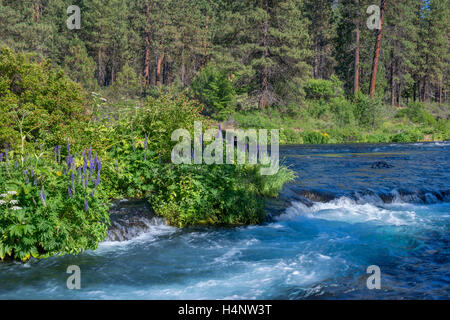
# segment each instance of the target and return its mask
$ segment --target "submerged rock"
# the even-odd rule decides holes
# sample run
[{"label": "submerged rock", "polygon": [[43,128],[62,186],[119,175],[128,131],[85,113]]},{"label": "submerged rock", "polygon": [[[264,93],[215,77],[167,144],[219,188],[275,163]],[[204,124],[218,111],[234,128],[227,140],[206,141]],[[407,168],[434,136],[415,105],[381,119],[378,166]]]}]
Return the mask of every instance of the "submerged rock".
[{"label": "submerged rock", "polygon": [[143,200],[129,200],[125,199],[116,202],[110,210],[111,225],[108,231],[106,241],[124,241],[129,240],[149,231],[152,226],[164,224],[164,219],[156,216],[147,201]]},{"label": "submerged rock", "polygon": [[392,165],[391,165],[384,161],[378,161],[374,163],[373,163],[371,167],[372,169],[376,169],[391,168],[394,166]]}]

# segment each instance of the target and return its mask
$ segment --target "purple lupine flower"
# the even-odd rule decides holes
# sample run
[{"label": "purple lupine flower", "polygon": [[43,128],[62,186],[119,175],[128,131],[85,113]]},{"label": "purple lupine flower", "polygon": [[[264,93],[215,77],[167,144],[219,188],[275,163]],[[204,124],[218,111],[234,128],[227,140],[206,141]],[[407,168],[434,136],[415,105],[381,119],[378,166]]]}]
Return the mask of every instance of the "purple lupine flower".
[{"label": "purple lupine flower", "polygon": [[145,135],[144,148],[147,149],[148,147],[148,137],[146,133]]},{"label": "purple lupine flower", "polygon": [[19,164],[17,160],[15,163],[15,167],[18,168]]},{"label": "purple lupine flower", "polygon": [[70,168],[72,160],[71,158],[72,158],[70,154],[68,154],[68,156],[66,158],[66,163],[68,168]]},{"label": "purple lupine flower", "polygon": [[74,180],[75,180],[73,171],[71,171],[71,179],[72,187],[74,184]]},{"label": "purple lupine flower", "polygon": [[97,176],[95,183],[95,187],[97,187],[99,185],[100,181],[100,171],[99,173],[98,171]]},{"label": "purple lupine flower", "polygon": [[158,161],[160,165],[161,163],[161,156],[159,154]]},{"label": "purple lupine flower", "polygon": [[46,203],[45,194],[44,188],[42,188],[42,192],[40,191],[38,192],[42,203],[44,207],[46,207]]},{"label": "purple lupine flower", "polygon": [[98,164],[98,157],[97,153],[95,153],[94,162],[94,170],[95,168]]},{"label": "purple lupine flower", "polygon": [[85,205],[84,210],[87,211],[89,210],[89,206],[87,201],[85,198],[84,203]]},{"label": "purple lupine flower", "polygon": [[58,162],[62,161],[61,160],[61,145],[58,145]]},{"label": "purple lupine flower", "polygon": [[66,175],[67,173],[66,168],[63,168],[63,175]]},{"label": "purple lupine flower", "polygon": [[24,174],[26,178],[26,184],[29,184],[28,171],[25,171]]},{"label": "purple lupine flower", "polygon": [[37,178],[35,178],[33,183],[36,188],[37,186]]},{"label": "purple lupine flower", "polygon": [[31,169],[31,177],[34,177],[34,169]]},{"label": "purple lupine flower", "polygon": [[69,198],[72,198],[73,196],[70,186],[68,188],[68,192]]},{"label": "purple lupine flower", "polygon": [[98,160],[98,163],[97,170],[99,174],[101,171],[102,166],[100,157]]},{"label": "purple lupine flower", "polygon": [[81,167],[78,167],[78,173],[79,183],[81,183],[81,178],[82,176],[81,171]]},{"label": "purple lupine flower", "polygon": [[0,153],[0,162],[4,161],[3,160],[3,153]]},{"label": "purple lupine flower", "polygon": [[89,178],[86,174],[85,183],[85,187],[88,187],[89,182]]},{"label": "purple lupine flower", "polygon": [[96,190],[93,190],[90,195],[93,199],[94,197],[94,191]]}]

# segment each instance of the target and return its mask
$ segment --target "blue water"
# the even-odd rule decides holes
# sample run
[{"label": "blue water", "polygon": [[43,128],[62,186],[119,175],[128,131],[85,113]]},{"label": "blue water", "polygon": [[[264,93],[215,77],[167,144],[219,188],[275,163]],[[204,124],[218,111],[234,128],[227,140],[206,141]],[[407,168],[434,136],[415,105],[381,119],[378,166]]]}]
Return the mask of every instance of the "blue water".
[{"label": "blue water", "polygon": [[[449,299],[450,279],[450,143],[428,143],[427,144],[389,145],[292,146],[281,148],[285,163],[298,173],[298,179],[285,187],[280,198],[267,203],[267,214],[272,217],[264,225],[238,228],[198,228],[181,230],[163,225],[154,225],[149,232],[129,241],[121,242],[103,242],[95,252],[90,251],[77,256],[56,257],[41,261],[33,260],[27,264],[11,263],[0,264],[0,299],[268,299]],[[66,285],[68,265],[79,265],[82,273],[81,290],[68,290]],[[378,265],[381,271],[381,290],[368,290],[366,283],[367,277],[366,268],[371,265]],[[388,169],[372,169],[371,164],[382,159],[395,167]]]}]

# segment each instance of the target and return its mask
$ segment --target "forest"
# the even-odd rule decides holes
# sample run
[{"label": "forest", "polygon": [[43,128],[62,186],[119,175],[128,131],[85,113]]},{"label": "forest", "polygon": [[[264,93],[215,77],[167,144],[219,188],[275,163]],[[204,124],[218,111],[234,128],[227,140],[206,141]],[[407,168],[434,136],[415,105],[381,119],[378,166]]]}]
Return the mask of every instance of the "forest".
[{"label": "forest", "polygon": [[[242,127],[269,126],[283,127],[282,143],[370,142],[440,140],[448,138],[448,122],[439,120],[448,118],[449,52],[449,0],[372,1],[364,0],[296,0],[272,1],[146,0],[15,1],[1,0],[0,5],[1,43],[17,51],[34,53],[36,60],[49,59],[52,65],[61,67],[70,78],[79,83],[88,91],[99,92],[113,105],[132,104],[144,97],[183,93],[205,105],[203,113],[220,121],[232,118]],[[69,15],[66,9],[71,5],[80,6],[81,24],[80,29],[67,29]],[[369,28],[373,14],[368,8],[374,5],[380,9],[381,28]]]}]

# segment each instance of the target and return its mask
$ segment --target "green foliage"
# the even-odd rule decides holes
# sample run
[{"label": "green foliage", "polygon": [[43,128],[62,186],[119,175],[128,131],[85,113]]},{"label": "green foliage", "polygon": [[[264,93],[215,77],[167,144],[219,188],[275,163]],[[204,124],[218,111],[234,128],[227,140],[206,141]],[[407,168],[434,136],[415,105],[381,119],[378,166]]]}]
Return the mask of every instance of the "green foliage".
[{"label": "green foliage", "polygon": [[403,118],[405,115],[411,121],[417,123],[425,125],[429,125],[432,126],[436,124],[436,121],[432,115],[426,111],[425,106],[423,103],[417,102],[413,102],[409,104],[407,108],[399,110],[396,116],[398,118]]},{"label": "green foliage", "polygon": [[212,64],[208,64],[198,75],[191,84],[192,96],[206,106],[204,112],[204,113],[211,116],[215,117],[216,119],[223,120],[233,111],[233,106],[235,102],[235,92],[232,84],[224,71],[218,69],[218,67]]},{"label": "green foliage", "polygon": [[307,144],[325,144],[329,142],[330,138],[329,134],[320,132],[312,131],[307,131],[302,134],[304,143]]},{"label": "green foliage", "polygon": [[[108,203],[103,188],[96,183],[97,169],[93,171],[93,175],[89,177],[87,184],[85,179],[89,174],[90,169],[88,166],[86,175],[76,169],[84,163],[81,157],[68,167],[61,159],[58,151],[53,157],[44,152],[32,158],[27,158],[23,161],[14,155],[14,152],[9,152],[8,160],[0,162],[0,259],[11,259],[26,261],[32,257],[43,258],[54,255],[75,254],[88,249],[96,249],[99,242],[106,237],[107,226],[109,222]],[[75,177],[72,183],[71,179],[72,173]]]},{"label": "green foliage", "polygon": [[28,141],[37,139],[53,145],[66,141],[77,135],[80,129],[80,125],[88,119],[85,108],[86,95],[79,85],[67,78],[62,70],[53,68],[47,60],[39,63],[32,62],[31,57],[21,54],[15,54],[12,50],[2,47],[0,51],[0,121],[2,125],[0,131],[0,145],[12,145],[19,142],[20,132],[25,133]]},{"label": "green foliage", "polygon": [[328,101],[332,98],[337,97],[342,97],[343,95],[342,84],[336,77],[332,77],[332,80],[316,79],[312,79],[307,81],[304,87],[307,99],[319,100],[323,100]]}]

